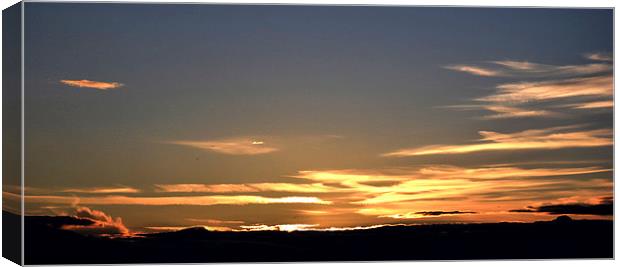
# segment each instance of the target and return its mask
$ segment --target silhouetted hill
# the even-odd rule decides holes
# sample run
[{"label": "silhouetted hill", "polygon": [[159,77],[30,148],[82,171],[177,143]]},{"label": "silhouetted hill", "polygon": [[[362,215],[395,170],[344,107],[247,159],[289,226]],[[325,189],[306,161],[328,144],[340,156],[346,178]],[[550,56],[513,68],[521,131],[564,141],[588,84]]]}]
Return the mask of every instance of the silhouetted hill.
[{"label": "silhouetted hill", "polygon": [[446,224],[411,226],[389,226],[366,230],[324,232],[320,231],[284,232],[273,231],[251,232],[212,232],[202,228],[192,228],[175,232],[146,234],[136,237],[114,239],[81,235],[58,227],[58,222],[73,219],[70,217],[26,217],[26,264],[128,263],[215,262],[337,261],[410,260],[516,259],[583,258],[613,258],[613,222],[604,220],[572,220],[565,218],[548,222],[520,223]]}]

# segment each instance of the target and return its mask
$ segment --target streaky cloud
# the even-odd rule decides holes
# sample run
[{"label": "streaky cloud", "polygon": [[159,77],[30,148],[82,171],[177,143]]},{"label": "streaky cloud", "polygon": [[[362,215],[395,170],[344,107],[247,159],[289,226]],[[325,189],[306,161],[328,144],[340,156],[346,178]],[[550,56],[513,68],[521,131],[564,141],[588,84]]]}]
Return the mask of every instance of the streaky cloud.
[{"label": "streaky cloud", "polygon": [[171,141],[166,143],[191,147],[215,152],[224,154],[235,155],[255,155],[271,153],[279,150],[277,148],[269,145],[264,141],[257,140],[249,138],[234,138],[232,139],[213,140],[201,141]]},{"label": "streaky cloud", "polygon": [[201,192],[218,193],[241,192],[262,192],[266,191],[283,192],[301,192],[310,193],[333,192],[338,190],[338,188],[331,187],[320,183],[304,184],[288,183],[249,183],[247,184],[156,184],[155,186],[159,192]]},{"label": "streaky cloud", "polygon": [[584,54],[584,57],[591,60],[598,61],[604,61],[609,62],[613,61],[613,56],[609,53],[605,53],[600,52],[596,53],[588,53]]},{"label": "streaky cloud", "polygon": [[124,86],[124,84],[116,82],[105,82],[88,80],[82,79],[84,80],[60,80],[61,83],[72,87],[87,88],[89,88],[101,90],[106,90],[115,89]]},{"label": "streaky cloud", "polygon": [[612,70],[612,65],[605,63],[594,63],[582,65],[563,65],[559,66],[553,65],[542,64],[524,61],[517,61],[506,60],[502,61],[491,61],[493,63],[509,69],[507,73],[511,76],[520,77],[539,77],[537,76],[546,77],[573,76],[588,75],[608,72]]},{"label": "streaky cloud", "polygon": [[60,190],[60,192],[71,193],[77,193],[98,194],[105,194],[128,193],[138,193],[142,192],[138,189],[131,187],[87,187],[85,188],[68,188]]},{"label": "streaky cloud", "polygon": [[613,78],[610,74],[604,76],[600,76],[580,78],[574,78],[559,80],[531,82],[522,82],[502,84],[497,86],[498,91],[494,94],[476,99],[477,101],[500,103],[522,103],[526,102],[551,100],[574,97],[610,97],[613,93]]},{"label": "streaky cloud", "polygon": [[498,119],[513,118],[536,117],[546,117],[557,116],[557,113],[549,111],[543,110],[530,110],[522,108],[516,107],[507,106],[499,105],[484,105],[483,108],[490,111],[495,112],[495,114],[483,116],[482,119]]},{"label": "streaky cloud", "polygon": [[457,71],[468,73],[473,75],[482,76],[486,76],[490,77],[497,76],[505,76],[505,74],[497,70],[490,69],[471,65],[448,65],[450,66],[445,66],[444,68],[452,70]]},{"label": "streaky cloud", "polygon": [[442,154],[461,154],[488,151],[501,151],[532,150],[534,149],[543,150],[569,148],[609,146],[613,144],[613,131],[609,129],[583,130],[578,130],[572,129],[576,126],[570,126],[566,127],[555,127],[551,128],[526,130],[521,132],[511,133],[501,133],[489,131],[480,131],[479,133],[482,137],[477,143],[457,145],[433,145],[416,148],[408,148],[382,154],[385,157],[403,157],[427,155]]},{"label": "streaky cloud", "polygon": [[26,196],[25,198],[27,203],[44,203],[71,204],[78,203],[88,205],[132,205],[155,206],[168,206],[173,205],[196,206],[227,205],[269,204],[297,203],[314,204],[331,204],[330,200],[329,202],[316,197],[299,196],[277,197],[269,197],[246,195],[220,195],[198,196],[179,196],[157,197],[140,197],[120,196],[114,195],[110,196],[92,197],[77,197],[46,195],[39,195],[35,196]]},{"label": "streaky cloud", "polygon": [[597,101],[587,102],[578,103],[567,105],[566,106],[571,108],[574,109],[604,109],[613,108],[614,104],[613,100],[605,100],[601,101]]}]

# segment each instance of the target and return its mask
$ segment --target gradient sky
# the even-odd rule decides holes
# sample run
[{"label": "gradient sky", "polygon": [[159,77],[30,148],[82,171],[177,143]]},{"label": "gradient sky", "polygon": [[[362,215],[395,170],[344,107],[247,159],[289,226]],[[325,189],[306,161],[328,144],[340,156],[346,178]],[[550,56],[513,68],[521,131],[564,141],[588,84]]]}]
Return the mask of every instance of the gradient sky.
[{"label": "gradient sky", "polygon": [[[549,219],[558,215],[544,208],[567,204],[602,205],[612,197],[612,91],[613,10],[306,6],[266,6],[25,3],[25,153],[26,213],[86,216],[101,220],[104,227],[125,227],[134,232],[203,225],[216,229],[288,229],[368,226],[382,224],[444,222],[525,221]],[[585,219],[602,215],[571,214]]]}]

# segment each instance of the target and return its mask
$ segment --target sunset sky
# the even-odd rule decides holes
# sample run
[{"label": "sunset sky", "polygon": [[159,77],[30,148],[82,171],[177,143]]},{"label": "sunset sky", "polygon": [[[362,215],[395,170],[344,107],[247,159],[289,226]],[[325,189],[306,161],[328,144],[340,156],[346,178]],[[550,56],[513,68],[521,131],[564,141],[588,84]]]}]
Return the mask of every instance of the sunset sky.
[{"label": "sunset sky", "polygon": [[[216,230],[295,229],[335,229],[390,224],[548,220],[565,213],[575,218],[612,218],[595,210],[612,201],[613,10],[306,6],[266,6],[25,3],[25,174],[27,215],[72,215],[102,222],[81,231],[120,233],[168,230],[200,225]],[[5,185],[4,200],[16,196]]]}]

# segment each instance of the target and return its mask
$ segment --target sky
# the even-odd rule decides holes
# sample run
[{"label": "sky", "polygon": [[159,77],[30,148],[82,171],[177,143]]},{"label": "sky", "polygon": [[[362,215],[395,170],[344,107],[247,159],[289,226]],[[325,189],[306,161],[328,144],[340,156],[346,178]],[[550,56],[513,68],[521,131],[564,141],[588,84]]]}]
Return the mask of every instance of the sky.
[{"label": "sky", "polygon": [[[199,225],[214,230],[270,230],[347,229],[392,224],[549,220],[563,213],[575,218],[612,218],[607,210],[613,199],[613,112],[613,12],[609,9],[570,9],[329,6],[287,6],[25,3],[25,175],[27,215],[67,215],[90,218],[101,223],[73,230],[105,234],[126,234],[179,229]],[[4,199],[15,198],[15,193],[5,187]]]}]

